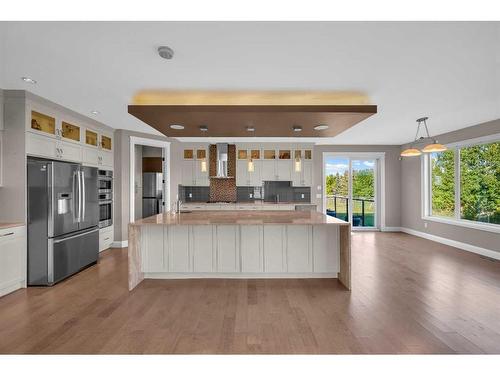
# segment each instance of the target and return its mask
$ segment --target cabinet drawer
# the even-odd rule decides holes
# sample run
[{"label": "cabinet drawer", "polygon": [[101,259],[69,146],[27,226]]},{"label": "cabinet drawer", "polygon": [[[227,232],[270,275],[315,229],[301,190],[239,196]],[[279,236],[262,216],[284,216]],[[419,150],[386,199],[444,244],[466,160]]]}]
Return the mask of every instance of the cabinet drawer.
[{"label": "cabinet drawer", "polygon": [[105,228],[100,230],[99,233],[99,251],[102,251],[111,247],[113,241],[114,235],[113,227],[108,227],[110,228]]},{"label": "cabinet drawer", "polygon": [[25,226],[15,226],[17,227],[6,228],[0,229],[0,241],[3,239],[16,237],[23,236],[25,232]]}]

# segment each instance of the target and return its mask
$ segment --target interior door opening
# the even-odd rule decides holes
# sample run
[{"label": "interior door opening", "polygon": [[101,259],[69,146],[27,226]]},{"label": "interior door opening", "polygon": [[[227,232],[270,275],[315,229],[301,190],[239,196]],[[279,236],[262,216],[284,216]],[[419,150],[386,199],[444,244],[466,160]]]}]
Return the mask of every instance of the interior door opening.
[{"label": "interior door opening", "polygon": [[379,217],[377,208],[378,196],[378,172],[379,159],[372,157],[364,157],[348,156],[332,154],[325,154],[324,161],[324,191],[325,193],[324,204],[325,213],[330,216],[338,218],[342,220],[350,222],[355,229],[375,229],[379,228]]}]

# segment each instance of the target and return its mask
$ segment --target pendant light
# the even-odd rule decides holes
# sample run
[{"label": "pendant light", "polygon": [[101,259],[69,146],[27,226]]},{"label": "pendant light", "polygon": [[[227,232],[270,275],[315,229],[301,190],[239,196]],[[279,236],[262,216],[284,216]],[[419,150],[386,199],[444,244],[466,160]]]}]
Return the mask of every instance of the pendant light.
[{"label": "pendant light", "polygon": [[295,172],[301,172],[302,166],[302,150],[299,149],[299,148],[297,143],[294,151],[293,149],[294,155],[294,168]]},{"label": "pendant light", "polygon": [[[441,144],[434,138],[430,136],[426,122],[428,119],[428,117],[423,117],[416,120],[418,125],[417,126],[417,130],[414,141],[411,143],[409,148],[402,151],[400,155],[403,157],[419,156],[423,153],[441,152],[447,150],[447,147]],[[433,142],[420,149],[416,148],[416,144],[424,142],[430,140]],[[426,133],[426,137],[421,136],[419,139],[418,137],[420,130],[421,125],[423,125]]]},{"label": "pendant light", "polygon": [[201,172],[207,172],[207,165],[206,158],[204,158],[203,160],[202,158],[201,165]]},{"label": "pendant light", "polygon": [[248,162],[248,172],[254,172],[254,163],[252,158],[250,158]]}]

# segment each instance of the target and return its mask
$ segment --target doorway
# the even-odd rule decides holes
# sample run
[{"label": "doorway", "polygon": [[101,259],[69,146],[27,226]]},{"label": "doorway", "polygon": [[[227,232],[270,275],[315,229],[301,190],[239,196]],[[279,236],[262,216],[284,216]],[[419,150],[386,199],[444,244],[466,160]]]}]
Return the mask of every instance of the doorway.
[{"label": "doorway", "polygon": [[130,221],[132,222],[143,218],[152,216],[169,210],[170,204],[170,191],[169,187],[170,175],[169,160],[170,156],[169,151],[169,143],[145,138],[131,137],[130,140]]},{"label": "doorway", "polygon": [[382,228],[382,214],[379,209],[381,200],[382,183],[381,172],[383,164],[383,155],[376,153],[353,154],[349,153],[324,153],[323,158],[323,211],[328,215],[351,223],[354,230],[374,230]]}]

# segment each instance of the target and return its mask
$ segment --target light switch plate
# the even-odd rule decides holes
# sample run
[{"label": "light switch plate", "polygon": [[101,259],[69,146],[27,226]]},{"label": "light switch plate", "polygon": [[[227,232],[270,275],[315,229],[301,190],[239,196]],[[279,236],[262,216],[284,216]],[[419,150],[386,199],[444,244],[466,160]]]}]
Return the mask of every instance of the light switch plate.
[{"label": "light switch plate", "polygon": [[323,198],[322,197],[322,194],[318,193],[317,195],[316,193],[316,198],[319,199]]}]

